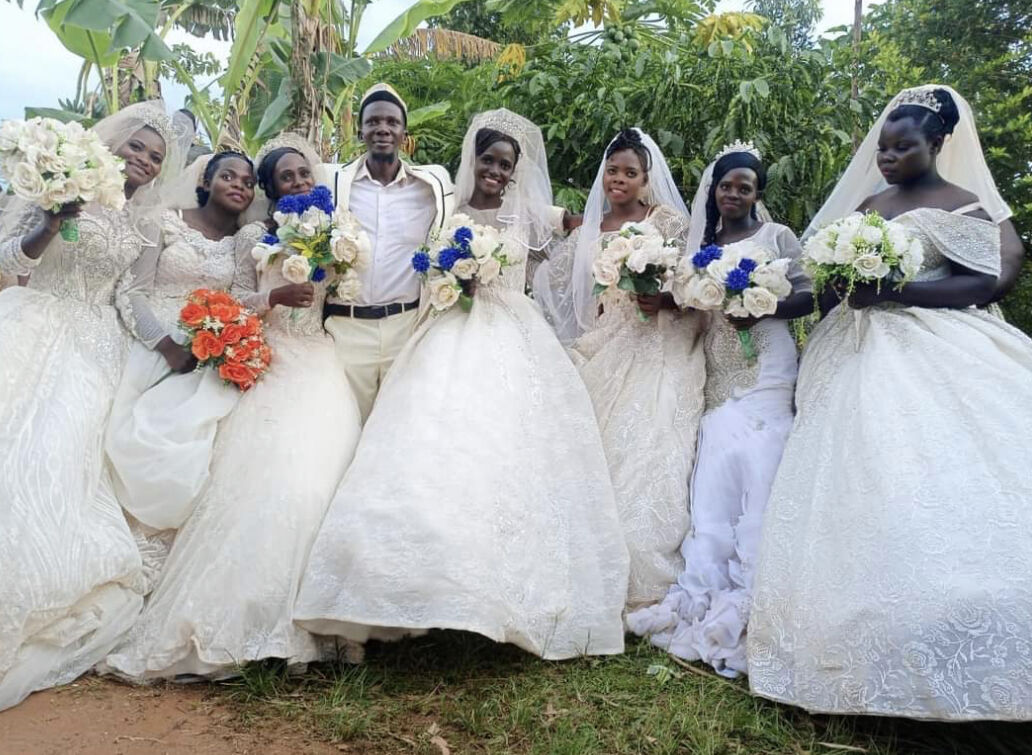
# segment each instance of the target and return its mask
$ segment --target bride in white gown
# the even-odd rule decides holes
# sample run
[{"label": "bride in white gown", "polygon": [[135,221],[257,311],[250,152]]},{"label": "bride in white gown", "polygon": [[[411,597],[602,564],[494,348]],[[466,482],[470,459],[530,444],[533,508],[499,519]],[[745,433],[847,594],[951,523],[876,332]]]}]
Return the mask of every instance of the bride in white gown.
[{"label": "bride in white gown", "polygon": [[[293,623],[292,606],[310,546],[335,489],[349,462],[359,435],[359,414],[351,390],[322,324],[322,305],[330,278],[315,284],[287,284],[279,263],[265,266],[257,289],[265,310],[265,336],[273,354],[270,369],[242,398],[217,432],[209,480],[173,545],[158,584],[137,624],[106,662],[108,670],[138,680],[186,675],[225,678],[238,674],[240,664],[273,656],[297,665],[326,657],[324,645]],[[315,184],[315,153],[306,145],[286,135],[266,145],[264,159],[259,160],[258,177],[270,200],[286,194],[308,193]],[[264,224],[256,223],[248,228],[264,233]]]},{"label": "bride in white gown", "polygon": [[814,305],[809,283],[799,264],[801,245],[792,230],[771,220],[760,198],[766,184],[766,171],[754,146],[737,143],[724,150],[705,171],[692,207],[692,222],[687,245],[689,254],[712,242],[730,250],[741,241],[770,250],[774,257],[792,261],[788,270],[792,289],[772,316],[749,322],[758,357],[750,362],[743,355],[735,324],[719,312],[709,313],[704,345],[706,360],[706,411],[700,427],[698,456],[691,482],[691,531],[681,547],[686,566],[661,603],[629,614],[627,624],[636,634],[649,635],[652,643],[684,659],[705,661],[726,677],[746,672],[745,634],[765,506],[793,419],[793,392],[797,368],[797,350],[787,320],[810,313]]},{"label": "bride in white gown", "polygon": [[797,415],[767,509],[748,641],[750,684],[755,693],[817,712],[875,714],[947,720],[1032,719],[1032,476],[1029,472],[1032,419],[1032,339],[974,306],[992,296],[1000,270],[1001,225],[1010,214],[987,171],[969,105],[950,88],[930,86],[902,92],[888,105],[811,227],[811,231],[856,209],[872,209],[904,225],[923,242],[925,258],[916,280],[901,289],[864,287],[830,312],[810,337],[801,362],[797,393]]},{"label": "bride in white gown", "polygon": [[[254,294],[239,282],[254,283],[252,249],[256,239],[254,230],[239,231],[239,218],[254,199],[254,169],[247,156],[229,151],[198,159],[171,190],[172,204],[160,217],[160,242],[134,262],[135,291],[127,300],[123,317],[136,337],[114,402],[104,445],[113,468],[116,488],[122,506],[143,525],[158,531],[178,529],[189,514],[195,498],[206,481],[217,425],[236,405],[240,391],[222,381],[213,369],[195,370],[196,360],[182,345],[183,336],[177,325],[180,311],[191,292],[198,289],[229,290],[242,298]],[[205,202],[199,204],[198,187]]]},{"label": "bride in white gown", "polygon": [[[336,495],[312,551],[295,611],[298,622],[311,631],[361,641],[434,628],[474,631],[499,642],[510,642],[549,660],[623,651],[622,609],[627,585],[627,559],[602,446],[587,391],[550,328],[524,290],[527,245],[540,246],[550,235],[555,220],[541,134],[534,124],[506,110],[478,114],[466,135],[457,182],[457,210],[502,228],[522,257],[491,284],[479,286],[469,314],[456,307],[423,324],[394,363],[365,428],[355,459]],[[476,138],[483,128],[495,131],[486,147]]]},{"label": "bride in white gown", "polygon": [[155,102],[129,106],[93,127],[112,151],[126,160],[126,207],[120,211],[86,205],[78,215],[79,241],[67,242],[57,235],[60,217],[16,201],[4,212],[0,262],[5,277],[30,276],[26,286],[14,285],[0,293],[0,452],[0,709],[16,704],[32,691],[71,681],[103,657],[137,617],[146,585],[137,545],[115,497],[102,452],[103,432],[130,342],[115,309],[116,293],[133,287],[128,270],[148,241],[160,183],[182,168],[168,117]]},{"label": "bride in white gown", "polygon": [[705,362],[700,335],[703,321],[697,312],[680,313],[669,296],[654,297],[653,307],[663,306],[644,322],[639,319],[635,304],[622,294],[607,301],[602,315],[593,293],[592,265],[604,239],[617,233],[625,222],[654,226],[666,237],[683,243],[688,227],[689,215],[657,144],[637,128],[619,133],[608,146],[588,199],[583,224],[537,269],[533,293],[569,349],[591,396],[601,431],[631,564],[627,605],[630,610],[662,599],[685,565],[679,549],[689,529],[688,485],[693,466],[699,422],[702,414]]}]

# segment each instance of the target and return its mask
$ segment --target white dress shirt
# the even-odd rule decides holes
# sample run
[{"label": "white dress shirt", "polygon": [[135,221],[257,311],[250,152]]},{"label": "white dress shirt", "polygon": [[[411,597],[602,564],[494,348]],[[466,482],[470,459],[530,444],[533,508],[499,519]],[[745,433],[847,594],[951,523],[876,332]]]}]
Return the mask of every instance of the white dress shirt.
[{"label": "white dress shirt", "polygon": [[[350,188],[349,208],[367,233],[373,248],[370,264],[360,272],[362,292],[353,304],[360,306],[382,305],[416,301],[420,296],[420,280],[411,265],[412,256],[421,245],[425,243],[436,213],[435,195],[428,184],[410,175],[402,162],[394,180],[385,185],[372,178],[364,159]],[[331,303],[341,303],[331,297]]]}]

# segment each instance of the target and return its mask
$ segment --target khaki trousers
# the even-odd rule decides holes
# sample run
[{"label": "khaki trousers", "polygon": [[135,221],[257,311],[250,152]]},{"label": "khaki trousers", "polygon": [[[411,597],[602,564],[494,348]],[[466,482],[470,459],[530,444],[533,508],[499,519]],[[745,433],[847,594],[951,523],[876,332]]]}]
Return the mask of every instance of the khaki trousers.
[{"label": "khaki trousers", "polygon": [[348,378],[359,407],[363,424],[370,414],[380,387],[394,361],[415,329],[419,313],[417,308],[412,310],[376,320],[366,320],[343,316],[333,316],[326,319],[325,328],[334,340],[335,350]]}]

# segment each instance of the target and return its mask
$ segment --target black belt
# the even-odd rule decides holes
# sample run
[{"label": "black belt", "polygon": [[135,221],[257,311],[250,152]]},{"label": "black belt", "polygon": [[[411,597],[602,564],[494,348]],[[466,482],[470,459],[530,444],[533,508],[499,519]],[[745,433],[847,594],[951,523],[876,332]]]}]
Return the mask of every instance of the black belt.
[{"label": "black belt", "polygon": [[381,319],[418,308],[419,299],[405,303],[394,303],[386,305],[365,306],[342,305],[325,303],[323,313],[324,318],[338,316],[369,320],[376,319]]}]

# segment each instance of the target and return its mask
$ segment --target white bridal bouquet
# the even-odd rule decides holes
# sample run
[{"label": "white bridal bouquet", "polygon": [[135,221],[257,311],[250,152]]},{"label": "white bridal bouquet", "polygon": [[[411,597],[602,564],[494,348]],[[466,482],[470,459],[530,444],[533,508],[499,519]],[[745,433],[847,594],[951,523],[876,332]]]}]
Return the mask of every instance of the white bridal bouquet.
[{"label": "white bridal bouquet", "polygon": [[886,220],[874,211],[865,214],[855,213],[822,228],[805,243],[802,261],[805,269],[812,279],[815,296],[823,290],[829,282],[840,281],[845,284],[847,296],[859,283],[874,283],[880,288],[882,281],[891,281],[899,288],[912,278],[919,270],[923,261],[923,248],[919,239],[911,235],[902,224]]},{"label": "white bridal bouquet", "polygon": [[277,225],[276,234],[267,234],[251,253],[262,270],[269,264],[282,258],[282,275],[290,283],[321,282],[329,276],[328,292],[344,301],[353,301],[362,290],[358,271],[367,263],[372,251],[371,242],[355,217],[344,207],[335,208],[330,190],[320,184],[308,194],[286,196],[279,199],[273,217]]},{"label": "white bridal bouquet", "polygon": [[[662,291],[679,256],[679,250],[675,242],[665,239],[652,225],[626,224],[616,235],[606,238],[592,268],[594,283],[593,292],[596,297],[614,291],[625,291],[631,298],[640,295],[656,295]],[[648,318],[639,308],[638,318],[645,322]]]},{"label": "white bridal bouquet", "polygon": [[[109,208],[120,209],[125,205],[124,182],[121,159],[114,156],[95,132],[85,129],[76,122],[63,123],[54,119],[37,117],[25,121],[9,120],[0,124],[0,170],[8,186],[8,192],[40,206],[47,211],[55,211],[65,204],[95,202]],[[61,226],[61,237],[72,242],[78,241],[78,230],[74,220],[64,220]]]},{"label": "white bridal bouquet", "polygon": [[[791,294],[792,286],[788,276],[790,260],[776,257],[771,251],[748,239],[722,248],[714,243],[704,246],[690,258],[684,258],[673,275],[670,288],[676,303],[683,308],[689,307],[701,310],[721,310],[727,315],[739,318],[759,318],[775,314],[779,302]],[[742,328],[738,333],[744,356],[750,360],[757,358],[750,331]]]},{"label": "white bridal bouquet", "polygon": [[431,243],[417,250],[412,259],[412,267],[427,283],[431,305],[436,313],[446,311],[457,303],[468,313],[473,305],[472,285],[489,285],[503,273],[503,268],[516,263],[507,253],[505,237],[493,226],[474,224],[467,215],[454,214],[442,230],[431,235]]}]

